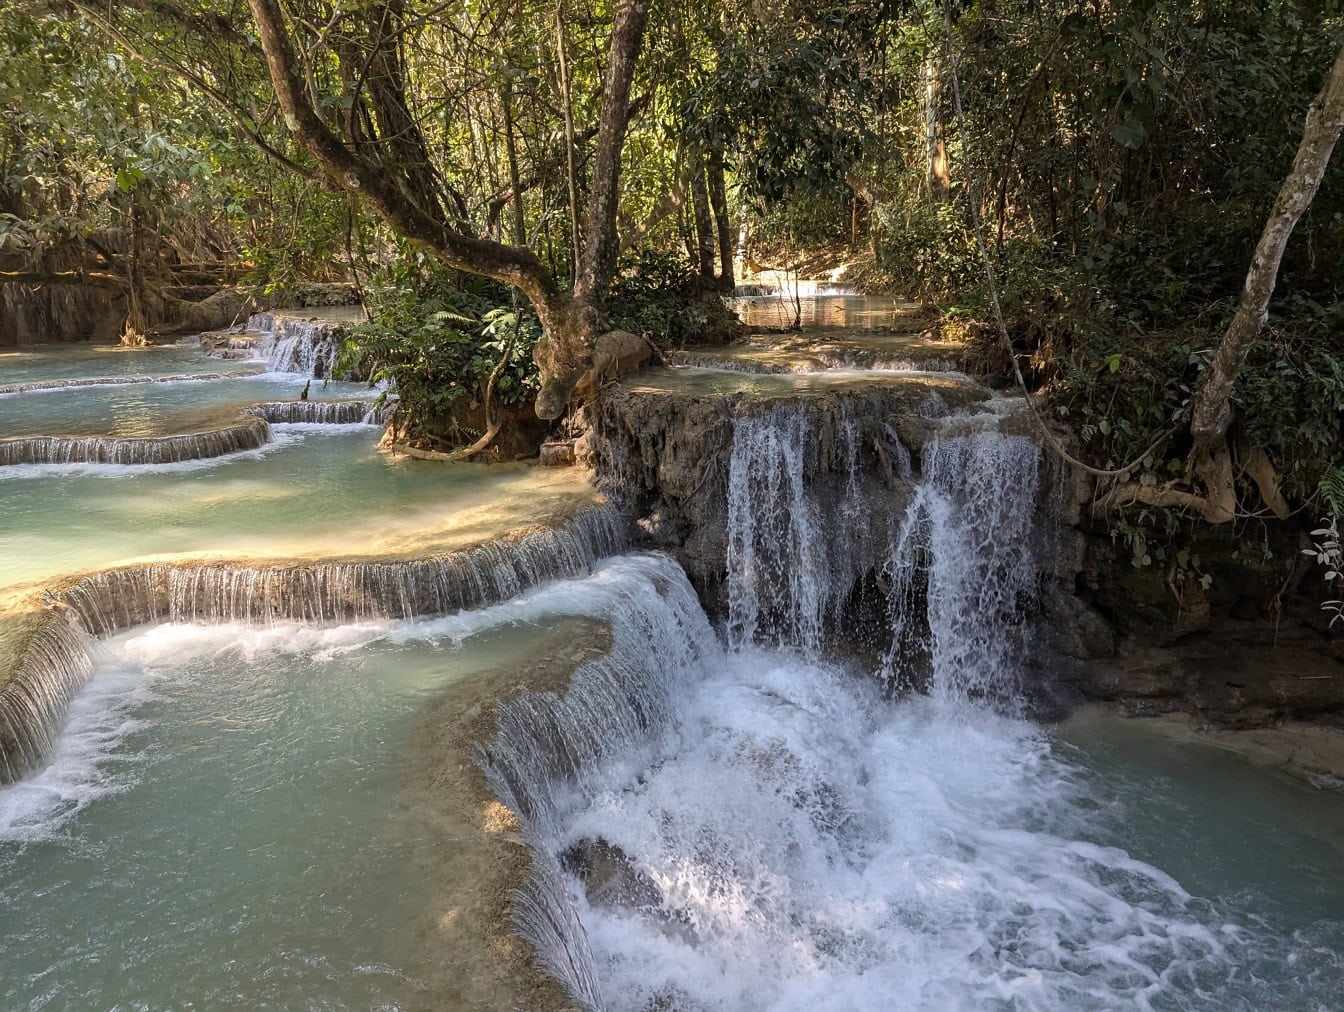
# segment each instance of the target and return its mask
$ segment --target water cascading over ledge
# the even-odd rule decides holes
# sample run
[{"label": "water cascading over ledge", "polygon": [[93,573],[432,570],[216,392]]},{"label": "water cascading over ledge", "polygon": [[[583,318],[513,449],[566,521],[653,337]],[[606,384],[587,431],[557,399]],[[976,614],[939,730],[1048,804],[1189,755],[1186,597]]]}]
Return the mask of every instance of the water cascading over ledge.
[{"label": "water cascading over ledge", "polygon": [[153,465],[214,458],[263,447],[273,441],[272,424],[318,424],[325,425],[380,424],[383,413],[371,400],[308,401],[298,400],[290,402],[268,402],[242,408],[238,422],[201,430],[152,436],[56,435],[25,436],[0,439],[0,466],[31,464],[69,465],[76,464]]},{"label": "water cascading over ledge", "polygon": [[241,354],[266,363],[267,372],[294,373],[318,379],[358,379],[357,375],[336,377],[336,365],[342,341],[348,329],[348,322],[341,320],[300,318],[284,311],[271,311],[251,315],[247,323],[247,332],[263,335],[256,339],[241,341],[229,340],[209,353],[229,357]]},{"label": "water cascading over ledge", "polygon": [[[920,689],[939,700],[986,699],[1013,713],[1020,709],[1016,673],[1036,604],[1041,523],[1038,446],[1024,436],[1002,434],[993,416],[981,416],[967,428],[942,422],[926,432],[915,453],[899,436],[900,418],[861,416],[855,402],[775,404],[733,417],[719,466],[725,470],[720,595],[724,599],[719,634],[714,632],[681,567],[664,556],[627,557],[607,566],[624,579],[594,588],[593,612],[612,626],[610,655],[575,672],[567,693],[527,695],[501,709],[496,739],[477,754],[496,796],[517,815],[533,853],[533,871],[514,908],[515,927],[535,946],[541,964],[585,1010],[615,1009],[583,920],[594,903],[665,919],[674,935],[691,923],[675,896],[618,844],[591,837],[576,848],[566,819],[604,797],[623,797],[681,748],[683,708],[702,682],[737,664],[756,671],[772,662],[756,651],[785,649],[807,657],[825,696],[829,645],[843,629],[843,605],[862,566],[874,565],[887,593],[881,657],[874,683]],[[806,755],[772,750],[753,759],[749,734],[738,744],[720,742],[715,749],[760,764],[788,791],[797,791],[802,823],[830,824],[834,789],[808,780]],[[791,705],[766,691],[767,709]],[[687,870],[710,855],[686,852]],[[724,852],[725,868],[735,867],[736,855]],[[879,430],[884,438],[864,448]]]},{"label": "water cascading over ledge", "polygon": [[31,464],[106,464],[133,465],[173,463],[217,457],[241,451],[258,449],[272,440],[270,425],[264,418],[249,417],[236,423],[205,431],[138,437],[90,436],[29,436],[0,439],[0,466]]},{"label": "water cascading over ledge", "polygon": [[15,781],[48,757],[70,698],[86,682],[90,668],[88,645],[95,638],[151,622],[345,622],[363,619],[403,619],[478,607],[511,598],[540,583],[588,572],[597,560],[622,550],[629,542],[622,512],[604,504],[583,508],[568,521],[550,529],[531,529],[466,550],[427,558],[240,563],[219,562],[155,563],[114,568],[78,579],[45,595],[46,614],[18,651],[13,677],[0,688],[0,784]]},{"label": "water cascading over ledge", "polygon": [[269,402],[251,406],[245,409],[245,413],[261,418],[272,424],[324,424],[335,425],[358,424],[382,424],[382,413],[371,400],[341,400],[331,401],[297,400],[295,401]]}]

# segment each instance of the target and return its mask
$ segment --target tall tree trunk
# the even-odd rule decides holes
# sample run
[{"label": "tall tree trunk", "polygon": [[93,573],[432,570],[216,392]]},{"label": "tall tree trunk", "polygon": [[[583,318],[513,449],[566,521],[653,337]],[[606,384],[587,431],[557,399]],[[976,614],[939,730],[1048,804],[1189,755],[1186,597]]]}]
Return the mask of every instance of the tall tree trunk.
[{"label": "tall tree trunk", "polygon": [[944,203],[950,199],[951,187],[950,171],[941,116],[941,104],[942,80],[937,51],[931,51],[926,58],[924,67],[925,91],[926,176],[931,198],[935,203]]},{"label": "tall tree trunk", "polygon": [[1316,194],[1344,124],[1344,52],[1342,48],[1319,94],[1307,111],[1302,141],[1257,245],[1238,306],[1196,394],[1192,411],[1191,432],[1197,445],[1205,448],[1224,437],[1232,419],[1230,400],[1235,381],[1249,351],[1264,324],[1284,251],[1296,224]]},{"label": "tall tree trunk", "polygon": [[709,198],[717,230],[720,265],[718,284],[722,291],[731,292],[735,285],[734,270],[734,246],[731,222],[726,194],[724,162],[721,149],[711,152],[708,162]]},{"label": "tall tree trunk", "polygon": [[604,315],[607,290],[615,273],[618,253],[617,213],[621,159],[631,107],[630,93],[637,61],[642,47],[651,0],[617,0],[598,133],[593,176],[587,215],[589,232],[575,287],[575,298],[595,304]]},{"label": "tall tree trunk", "polygon": [[708,283],[714,282],[715,241],[713,224],[710,211],[704,160],[697,154],[692,156],[688,172],[694,217],[699,278]]}]

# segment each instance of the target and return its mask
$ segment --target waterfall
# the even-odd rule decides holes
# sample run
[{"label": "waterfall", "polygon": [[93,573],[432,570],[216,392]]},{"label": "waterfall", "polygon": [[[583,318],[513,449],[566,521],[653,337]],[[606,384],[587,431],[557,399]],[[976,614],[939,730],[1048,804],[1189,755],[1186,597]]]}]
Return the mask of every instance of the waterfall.
[{"label": "waterfall", "polygon": [[[476,756],[496,796],[518,816],[534,855],[532,874],[513,911],[518,931],[536,947],[541,962],[587,1010],[660,1004],[700,1009],[694,996],[648,981],[644,958],[694,937],[711,950],[725,944],[748,964],[763,933],[790,951],[838,952],[858,942],[801,903],[825,903],[824,893],[788,900],[790,874],[813,880],[864,852],[866,834],[881,833],[864,810],[876,756],[845,744],[846,735],[873,738],[872,713],[885,706],[879,679],[859,680],[822,659],[842,604],[857,579],[857,544],[875,501],[861,433],[886,432],[881,459],[897,482],[914,482],[908,504],[895,497],[880,579],[890,590],[884,674],[927,687],[926,704],[949,714],[987,697],[1011,711],[1017,661],[1036,591],[1037,446],[1029,440],[989,430],[930,439],[915,461],[890,424],[860,419],[848,401],[837,410],[792,403],[735,418],[727,484],[727,613],[722,647],[679,566],[660,556],[626,557],[603,568],[623,579],[593,587],[587,612],[611,622],[613,647],[606,658],[578,669],[567,692],[526,695],[501,709],[496,740]],[[744,1008],[742,994],[703,1007]],[[914,639],[925,645],[923,657],[899,648]],[[908,667],[930,664],[933,675],[916,679]],[[788,972],[804,973],[806,965],[788,957]],[[604,985],[614,971],[617,999]]]},{"label": "waterfall", "polygon": [[534,945],[545,968],[588,1010],[605,1008],[586,935],[567,884],[558,849],[562,834],[559,794],[580,791],[591,796],[600,790],[599,770],[612,759],[651,758],[657,742],[670,729],[681,697],[723,654],[684,572],[666,556],[642,555],[614,560],[589,583],[585,611],[609,621],[613,647],[607,656],[577,669],[565,694],[534,693],[505,704],[499,712],[497,737],[477,749],[476,760],[497,798],[518,816],[533,853],[533,869],[514,906],[515,924],[520,934]]},{"label": "waterfall", "polygon": [[88,679],[92,672],[89,635],[69,613],[57,609],[43,618],[39,627],[27,637],[20,662],[7,684],[0,688],[0,784],[12,783],[39,764],[51,751],[69,700]]},{"label": "waterfall", "polygon": [[87,636],[105,636],[152,621],[266,623],[290,620],[330,623],[372,618],[403,618],[446,613],[509,599],[542,582],[589,572],[597,560],[622,550],[628,542],[624,519],[612,506],[597,506],[586,509],[560,528],[533,531],[511,540],[494,541],[466,551],[434,558],[371,562],[343,561],[307,564],[166,563],[121,567],[83,577],[53,596],[54,618],[26,641],[14,677],[0,687],[0,733],[6,754],[0,784],[17,778],[45,758],[70,698],[89,677]]},{"label": "waterfall", "polygon": [[298,319],[274,313],[261,313],[249,318],[248,329],[263,332],[269,335],[255,348],[259,358],[268,363],[267,368],[269,372],[296,373],[318,379],[335,379],[336,365],[342,340],[346,332],[345,325],[327,321]]},{"label": "waterfall", "polygon": [[[1018,673],[1027,617],[1033,609],[1038,588],[1036,512],[1039,478],[1039,446],[1025,437],[983,432],[936,440],[925,450],[923,475],[913,501],[893,541],[885,574],[894,588],[890,598],[891,645],[883,665],[887,679],[909,684],[923,680],[911,673],[911,646],[918,641],[917,653],[927,654],[929,689],[945,701],[988,697],[1004,708],[1020,707]],[[922,609],[914,589],[921,580],[925,591]]]},{"label": "waterfall", "polygon": [[805,346],[774,360],[767,358],[754,358],[741,354],[715,354],[692,349],[670,350],[664,356],[669,365],[716,372],[755,374],[811,374],[832,371],[855,371],[912,374],[934,373],[949,378],[971,381],[960,360],[943,357],[918,358],[893,356],[876,346],[871,348],[858,347],[838,349]]},{"label": "waterfall", "polygon": [[249,419],[209,431],[144,437],[82,436],[35,436],[0,439],[0,466],[27,464],[69,464],[82,463],[127,465],[172,463],[215,457],[240,451],[258,449],[272,440],[270,426],[264,418]]},{"label": "waterfall", "polygon": [[[870,542],[890,525],[887,513],[898,512],[903,499],[899,485],[909,480],[911,459],[898,434],[888,425],[862,431],[856,408],[847,399],[822,417],[806,404],[781,405],[763,414],[741,415],[735,420],[727,486],[727,545],[728,641],[736,647],[756,642],[819,651],[842,621],[842,607],[863,575],[864,559],[875,553]],[[872,448],[885,475],[880,481],[865,472],[864,443]]]},{"label": "waterfall", "polygon": [[767,415],[740,418],[735,427],[728,482],[728,536],[727,575],[729,606],[729,641],[738,646],[766,637],[797,645],[819,645],[824,606],[828,603],[834,583],[830,578],[829,557],[821,530],[821,508],[805,482],[805,456],[809,451],[809,418],[804,406],[795,405],[777,408]]},{"label": "waterfall", "polygon": [[306,401],[300,400],[258,404],[245,409],[246,413],[262,418],[273,424],[329,424],[336,425],[359,424],[378,424],[382,413],[371,400]]}]

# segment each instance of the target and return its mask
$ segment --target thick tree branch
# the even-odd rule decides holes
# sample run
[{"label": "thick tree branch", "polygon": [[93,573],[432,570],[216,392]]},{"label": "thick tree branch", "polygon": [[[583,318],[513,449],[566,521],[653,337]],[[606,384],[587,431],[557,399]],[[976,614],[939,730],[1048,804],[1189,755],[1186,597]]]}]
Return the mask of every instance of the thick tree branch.
[{"label": "thick tree branch", "polygon": [[1298,220],[1314,198],[1344,125],[1344,49],[1341,50],[1321,90],[1307,112],[1302,141],[1255,250],[1238,307],[1197,392],[1192,409],[1191,432],[1198,446],[1209,446],[1225,436],[1232,417],[1230,402],[1235,381],[1250,349],[1263,326],[1285,248]]},{"label": "thick tree branch", "polygon": [[372,164],[350,151],[323,121],[309,101],[296,71],[294,53],[276,0],[249,0],[272,84],[286,124],[301,145],[308,151],[334,186],[359,195],[381,217],[409,239],[429,249],[448,266],[515,285],[531,300],[547,326],[562,297],[551,275],[533,252],[457,232],[409,201],[385,168]]}]

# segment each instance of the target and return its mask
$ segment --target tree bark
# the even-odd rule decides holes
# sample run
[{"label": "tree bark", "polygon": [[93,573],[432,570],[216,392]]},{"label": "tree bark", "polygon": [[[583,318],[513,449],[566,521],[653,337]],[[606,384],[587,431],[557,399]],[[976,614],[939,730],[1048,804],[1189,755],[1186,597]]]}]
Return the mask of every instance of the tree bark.
[{"label": "tree bark", "polygon": [[594,174],[588,209],[588,236],[575,287],[575,298],[593,304],[605,321],[605,301],[608,287],[615,273],[619,244],[616,225],[621,159],[631,107],[630,93],[637,61],[642,47],[651,0],[617,0],[594,164]]},{"label": "tree bark", "polygon": [[698,271],[702,280],[713,283],[714,277],[715,244],[713,223],[711,218],[704,160],[697,155],[693,155],[688,173],[694,217]]},{"label": "tree bark", "polygon": [[1197,446],[1207,447],[1225,436],[1232,418],[1230,402],[1234,384],[1249,351],[1264,324],[1285,248],[1296,224],[1316,194],[1344,124],[1344,49],[1340,51],[1323,87],[1307,111],[1302,141],[1257,245],[1238,306],[1195,396],[1190,429]]},{"label": "tree bark", "polygon": [[735,286],[733,253],[734,247],[731,222],[726,193],[725,174],[722,151],[716,150],[711,153],[708,162],[709,197],[717,229],[720,269],[718,284],[721,291],[731,292]]},{"label": "tree bark", "polygon": [[926,58],[924,70],[925,81],[926,173],[931,199],[936,203],[945,203],[950,199],[951,189],[950,169],[946,149],[941,113],[942,78],[936,52],[930,52]]}]

